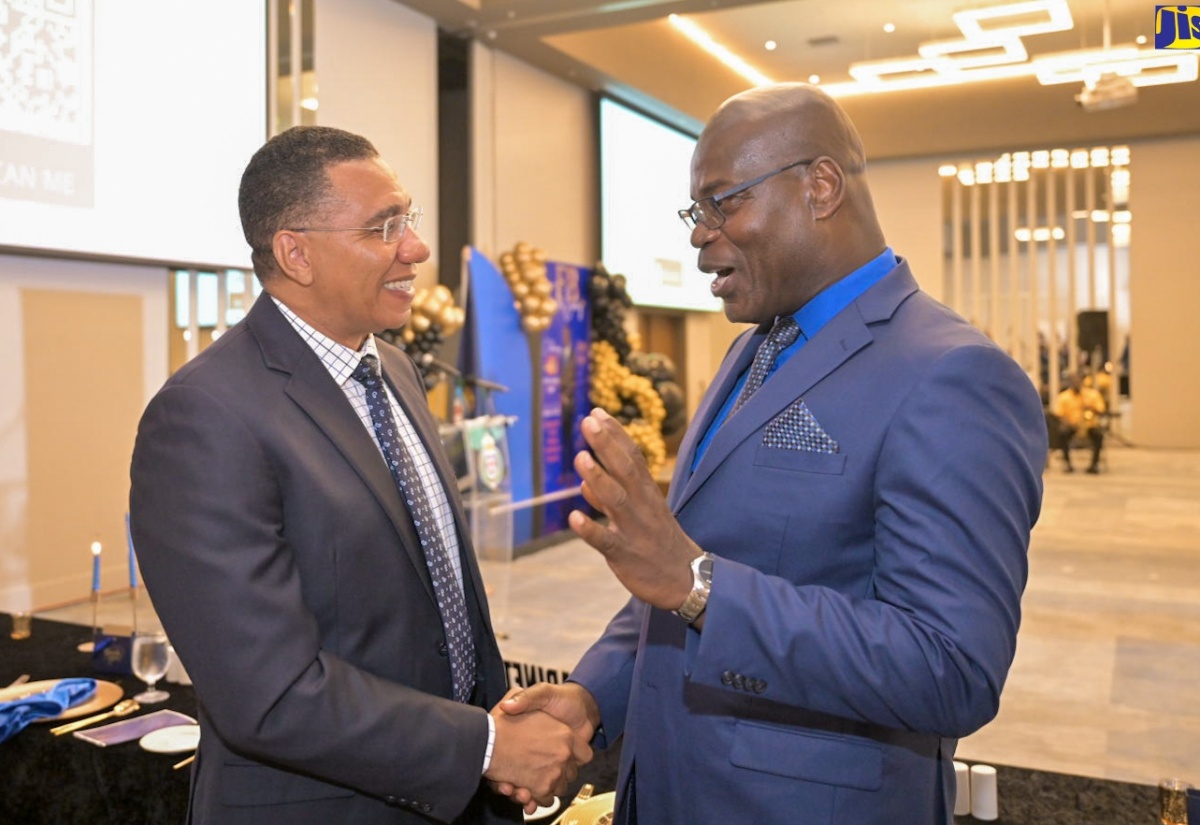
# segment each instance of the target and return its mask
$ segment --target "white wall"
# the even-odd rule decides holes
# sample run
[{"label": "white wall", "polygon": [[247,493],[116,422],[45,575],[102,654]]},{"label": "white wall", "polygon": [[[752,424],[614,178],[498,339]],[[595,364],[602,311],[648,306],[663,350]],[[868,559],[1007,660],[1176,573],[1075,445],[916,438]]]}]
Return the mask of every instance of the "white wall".
[{"label": "white wall", "polygon": [[877,212],[885,238],[896,254],[905,258],[922,289],[938,300],[943,300],[942,232],[940,211],[941,183],[937,170],[939,161],[932,159],[900,160],[872,162],[868,157],[867,174]]},{"label": "white wall", "polygon": [[438,216],[437,28],[433,21],[392,0],[317,0],[315,12],[314,64],[320,96],[317,123],[358,133],[371,140],[424,213],[420,234],[429,241],[433,257],[419,268],[418,286],[426,287],[437,283],[440,266],[437,258]]}]

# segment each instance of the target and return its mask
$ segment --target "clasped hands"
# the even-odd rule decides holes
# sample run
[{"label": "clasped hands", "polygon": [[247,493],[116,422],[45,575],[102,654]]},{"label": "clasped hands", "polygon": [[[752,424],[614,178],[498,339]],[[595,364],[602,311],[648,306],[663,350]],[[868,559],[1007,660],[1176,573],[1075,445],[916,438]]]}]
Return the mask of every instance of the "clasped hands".
[{"label": "clasped hands", "polygon": [[525,689],[513,688],[491,712],[496,725],[496,735],[491,763],[485,777],[494,791],[521,804],[527,813],[532,813],[539,804],[548,805],[554,796],[564,794],[578,773],[578,768],[592,759],[592,750],[589,744],[599,724],[599,710],[591,694],[580,685],[540,683]]}]

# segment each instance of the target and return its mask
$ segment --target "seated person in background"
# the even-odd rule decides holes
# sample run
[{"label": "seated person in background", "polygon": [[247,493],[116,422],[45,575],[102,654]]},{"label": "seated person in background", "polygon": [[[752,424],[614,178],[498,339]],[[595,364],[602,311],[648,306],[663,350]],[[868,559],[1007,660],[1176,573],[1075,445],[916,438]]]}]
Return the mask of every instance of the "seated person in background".
[{"label": "seated person in background", "polygon": [[1067,385],[1056,398],[1052,411],[1059,421],[1059,441],[1066,464],[1066,472],[1073,472],[1069,446],[1076,435],[1088,438],[1092,447],[1092,458],[1087,473],[1099,473],[1099,458],[1103,442],[1102,422],[1101,416],[1107,409],[1102,395],[1091,386],[1086,386],[1078,373],[1070,373],[1065,378]]}]

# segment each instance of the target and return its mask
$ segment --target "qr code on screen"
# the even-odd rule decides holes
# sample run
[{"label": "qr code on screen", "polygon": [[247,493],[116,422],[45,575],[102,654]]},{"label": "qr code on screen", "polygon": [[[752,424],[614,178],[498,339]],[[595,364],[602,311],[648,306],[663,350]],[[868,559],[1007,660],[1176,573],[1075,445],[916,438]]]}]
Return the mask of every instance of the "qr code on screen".
[{"label": "qr code on screen", "polygon": [[4,0],[0,5],[0,130],[77,144],[90,144],[92,131],[92,0]]}]

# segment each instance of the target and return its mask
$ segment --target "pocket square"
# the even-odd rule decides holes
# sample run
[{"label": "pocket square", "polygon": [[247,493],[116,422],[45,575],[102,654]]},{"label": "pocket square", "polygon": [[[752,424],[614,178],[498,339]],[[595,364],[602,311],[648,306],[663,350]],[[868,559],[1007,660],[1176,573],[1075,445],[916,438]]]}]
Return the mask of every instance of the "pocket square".
[{"label": "pocket square", "polygon": [[763,438],[764,446],[777,449],[794,450],[832,454],[840,452],[838,442],[829,436],[803,401],[799,399],[768,423]]}]

